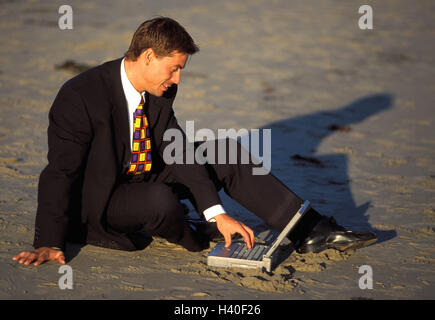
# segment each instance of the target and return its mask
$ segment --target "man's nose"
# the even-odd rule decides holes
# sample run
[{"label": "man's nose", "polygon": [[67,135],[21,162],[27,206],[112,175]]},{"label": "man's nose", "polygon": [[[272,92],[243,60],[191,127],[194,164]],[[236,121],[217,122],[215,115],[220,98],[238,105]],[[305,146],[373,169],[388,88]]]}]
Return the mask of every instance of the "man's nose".
[{"label": "man's nose", "polygon": [[179,68],[177,71],[173,73],[171,80],[174,83],[178,85],[180,83],[181,77],[181,71]]}]

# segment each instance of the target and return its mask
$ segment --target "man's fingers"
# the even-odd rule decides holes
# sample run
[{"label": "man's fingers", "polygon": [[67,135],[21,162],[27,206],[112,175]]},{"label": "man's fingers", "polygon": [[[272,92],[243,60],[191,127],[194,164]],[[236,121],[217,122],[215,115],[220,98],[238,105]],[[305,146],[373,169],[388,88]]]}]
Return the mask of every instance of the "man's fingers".
[{"label": "man's fingers", "polygon": [[28,251],[24,251],[18,254],[11,259],[16,260],[21,264],[28,265],[32,263],[37,266],[49,260],[57,260],[60,264],[65,264],[65,257],[62,251],[48,248],[39,248],[32,252]]},{"label": "man's fingers", "polygon": [[13,260],[18,260],[18,259],[23,257],[24,255],[25,254],[29,252],[22,252],[13,257]]},{"label": "man's fingers", "polygon": [[219,231],[221,232],[225,239],[225,247],[228,248],[231,244],[232,241],[231,236],[236,233],[240,234],[243,238],[248,248],[252,248],[254,244],[254,231],[242,223],[229,216],[225,214],[222,214],[215,217],[217,221]]},{"label": "man's fingers", "polygon": [[255,234],[253,230],[247,226],[245,225],[243,225],[244,229],[246,230],[249,235],[251,243],[251,247],[253,247],[255,238]]},{"label": "man's fingers", "polygon": [[22,252],[15,257],[13,258],[17,258],[14,260],[18,260],[19,258],[19,263],[24,263],[27,259],[31,253],[32,252],[23,251],[25,252]]},{"label": "man's fingers", "polygon": [[65,259],[64,255],[62,251],[58,251],[54,254],[53,255],[53,251],[48,251],[50,252],[44,251],[42,252],[40,252],[37,261],[33,264],[36,266],[37,266],[49,260],[56,260],[61,264],[65,264]]},{"label": "man's fingers", "polygon": [[230,247],[231,243],[232,243],[231,234],[224,234],[225,243],[225,247],[227,248]]},{"label": "man's fingers", "polygon": [[57,255],[57,259],[60,264],[65,264],[65,257],[62,251]]},{"label": "man's fingers", "polygon": [[254,242],[255,236],[254,231],[250,228],[242,223],[240,223],[242,227],[243,231],[243,233],[240,233],[243,237],[246,244],[247,244],[248,248],[252,248],[254,246]]},{"label": "man's fingers", "polygon": [[38,259],[37,260],[34,264],[36,266],[37,266],[41,264],[47,260],[43,257],[45,256],[39,255]]},{"label": "man's fingers", "polygon": [[34,261],[37,257],[37,255],[33,253],[30,253],[25,260],[23,258],[24,262],[24,265],[28,265]]},{"label": "man's fingers", "polygon": [[248,248],[252,248],[252,243],[251,238],[249,234],[245,229],[243,226],[241,229],[240,235],[241,234],[244,240],[248,247]]}]

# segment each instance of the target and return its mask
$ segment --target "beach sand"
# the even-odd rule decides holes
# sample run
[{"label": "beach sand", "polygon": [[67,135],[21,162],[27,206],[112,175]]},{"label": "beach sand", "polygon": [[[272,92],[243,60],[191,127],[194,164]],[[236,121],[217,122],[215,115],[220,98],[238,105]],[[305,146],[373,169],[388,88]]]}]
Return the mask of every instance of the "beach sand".
[{"label": "beach sand", "polygon": [[[360,2],[327,0],[314,2],[277,0],[233,1],[123,1],[96,1],[70,1],[73,12],[73,30],[60,30],[58,25],[60,1],[1,1],[0,7],[0,299],[435,299],[435,293],[435,132],[434,91],[435,3],[431,1],[371,1],[374,13],[374,30],[358,29]],[[310,200],[317,210],[353,230],[375,232],[380,240],[375,244],[359,250],[343,253],[334,250],[304,255],[293,252],[268,275],[257,270],[215,268],[206,265],[208,251],[193,253],[156,237],[143,251],[125,252],[90,246],[67,245],[67,263],[73,269],[73,290],[59,290],[58,263],[47,263],[38,267],[20,265],[11,258],[21,251],[32,249],[39,174],[46,164],[48,111],[61,85],[82,70],[122,56],[127,49],[134,31],[141,22],[159,15],[171,16],[187,28],[202,50],[192,57],[183,71],[174,109],[180,124],[194,119],[196,129],[272,129],[272,172],[301,197]],[[245,222],[259,234],[269,228],[257,218],[222,193],[223,202],[227,212]],[[359,289],[359,267],[369,265],[373,273],[373,289]]]}]

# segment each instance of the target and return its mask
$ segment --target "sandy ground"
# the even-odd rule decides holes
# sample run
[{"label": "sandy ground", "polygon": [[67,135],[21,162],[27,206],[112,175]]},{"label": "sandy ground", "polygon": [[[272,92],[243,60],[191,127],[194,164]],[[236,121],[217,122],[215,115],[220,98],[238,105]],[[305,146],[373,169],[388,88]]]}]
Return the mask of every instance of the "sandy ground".
[{"label": "sandy ground", "polygon": [[[434,65],[435,25],[433,1],[370,1],[374,11],[374,30],[359,30],[358,25],[360,1],[309,1],[261,0],[249,1],[68,1],[73,8],[74,30],[59,30],[58,25],[60,1],[0,1],[0,299],[343,299],[435,299],[435,204]],[[179,121],[195,120],[195,128],[272,128],[272,172],[325,215],[333,215],[339,223],[354,230],[371,230],[379,236],[379,242],[369,247],[345,254],[330,250],[318,254],[300,255],[294,252],[270,274],[250,270],[213,268],[206,265],[207,252],[192,253],[157,238],[143,251],[123,252],[91,246],[80,247],[68,245],[67,262],[73,269],[73,290],[59,290],[59,264],[49,262],[39,267],[19,265],[10,258],[20,251],[31,248],[37,200],[38,175],[46,164],[46,144],[47,113],[60,85],[75,74],[73,70],[55,68],[68,60],[83,65],[92,66],[121,56],[128,46],[133,32],[141,22],[157,15],[168,15],[182,23],[200,45],[201,51],[188,62],[174,107]],[[267,229],[265,225],[223,194],[226,211],[247,223],[259,233]],[[358,285],[361,265],[370,265],[373,271],[373,289],[361,290]]]}]

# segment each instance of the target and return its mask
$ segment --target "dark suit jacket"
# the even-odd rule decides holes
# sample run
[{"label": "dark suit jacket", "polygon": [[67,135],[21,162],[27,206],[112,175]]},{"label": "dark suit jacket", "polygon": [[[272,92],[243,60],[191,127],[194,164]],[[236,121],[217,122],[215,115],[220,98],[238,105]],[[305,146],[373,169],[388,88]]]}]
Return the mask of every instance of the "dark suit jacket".
[{"label": "dark suit jacket", "polygon": [[[128,164],[131,156],[127,104],[121,83],[120,66],[122,59],[118,59],[91,69],[67,81],[61,88],[53,103],[49,115],[48,140],[48,164],[40,175],[38,190],[38,205],[35,224],[34,247],[49,246],[64,248],[67,238],[105,247],[126,250],[138,249],[134,242],[126,235],[116,232],[106,225],[105,216],[109,200]],[[187,187],[194,197],[199,212],[216,204],[221,203],[215,187],[204,167],[199,165],[165,164],[162,159],[163,150],[170,142],[163,141],[163,135],[166,129],[173,128],[181,130],[174,115],[172,105],[178,88],[174,85],[161,97],[149,96],[147,115],[149,122],[152,144],[153,174],[157,175],[168,168],[177,181]]]}]

